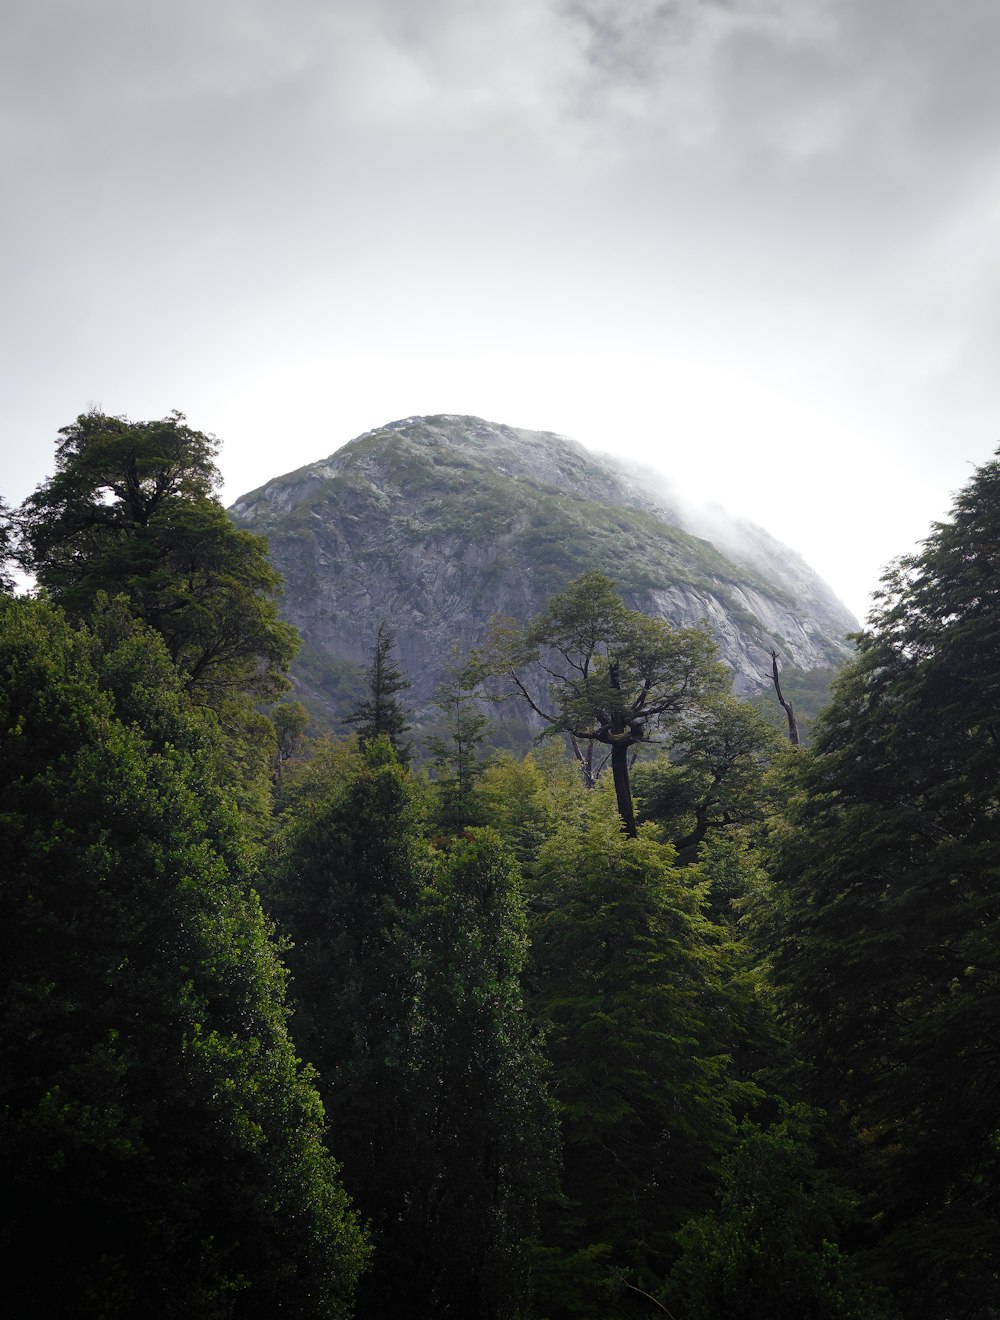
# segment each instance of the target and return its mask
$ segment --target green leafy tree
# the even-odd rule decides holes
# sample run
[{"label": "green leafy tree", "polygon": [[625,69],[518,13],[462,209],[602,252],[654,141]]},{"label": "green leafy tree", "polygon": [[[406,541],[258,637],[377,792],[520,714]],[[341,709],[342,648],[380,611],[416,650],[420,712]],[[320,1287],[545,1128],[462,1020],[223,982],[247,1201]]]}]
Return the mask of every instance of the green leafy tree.
[{"label": "green leafy tree", "polygon": [[845,1160],[854,1166],[871,1220],[874,1257],[908,1311],[934,1318],[987,1315],[995,1302],[1000,1240],[1000,1129],[997,1117],[997,1041],[1000,1037],[1000,757],[1000,461],[983,466],[958,498],[950,522],[936,525],[920,552],[899,562],[886,576],[881,597],[857,643],[859,655],[835,685],[833,701],[816,725],[814,755],[805,759],[789,825],[778,837],[774,890],[763,928],[786,1018],[796,1027],[809,1062],[808,1093],[845,1117]]},{"label": "green leafy tree", "polygon": [[322,1140],[323,1109],[287,1035],[284,973],[251,883],[253,855],[235,796],[213,771],[227,754],[211,715],[192,707],[158,637],[133,621],[109,650],[96,631],[73,630],[48,602],[25,600],[0,603],[0,1160],[4,1169],[0,1225],[6,1303],[17,1316],[262,1318],[280,1314],[314,1318],[350,1315],[353,1286],[366,1257],[364,1241]]},{"label": "green leafy tree", "polygon": [[524,700],[550,733],[569,735],[576,746],[597,743],[609,747],[618,811],[626,834],[636,836],[629,763],[633,748],[648,741],[660,726],[688,712],[727,685],[707,628],[676,630],[663,621],[626,608],[608,577],[594,570],[581,576],[550,600],[544,612],[525,628],[510,619],[497,620],[477,660],[482,674],[505,678],[510,692]]},{"label": "green leafy tree", "polygon": [[701,912],[701,892],[672,863],[672,851],[647,838],[627,839],[612,809],[581,827],[563,829],[543,846],[538,867],[532,936],[533,1007],[545,1027],[563,1138],[563,1199],[549,1205],[544,1218],[539,1261],[539,1313],[550,1317],[631,1314],[631,1304],[596,1290],[622,1272],[647,1291],[661,1280],[672,1256],[672,1233],[708,1199],[715,1167],[734,1132],[734,1108],[752,1098],[756,1091],[733,1077],[729,1063],[730,1042],[738,1037],[744,1008],[728,986],[724,936]]},{"label": "green leafy tree", "polygon": [[513,858],[491,830],[458,841],[438,865],[420,917],[422,999],[420,1050],[424,1108],[419,1123],[420,1193],[424,1216],[422,1257],[438,1270],[429,1287],[428,1316],[451,1316],[458,1320],[509,1320],[522,1314],[528,1295],[528,1269],[522,1242],[535,1227],[536,1198],[553,1177],[556,1141],[554,1117],[545,1089],[545,1064],[525,1010],[520,979],[526,956],[525,909]]},{"label": "green leafy tree", "polygon": [[505,753],[497,756],[486,766],[476,788],[476,813],[485,823],[494,827],[512,850],[522,868],[526,871],[532,867],[542,844],[558,827],[558,807],[545,772],[552,773],[551,760],[543,767],[531,753],[519,761]]},{"label": "green leafy tree", "polygon": [[377,1262],[359,1292],[358,1316],[504,1320],[517,1314],[524,1287],[517,1242],[530,1225],[536,1185],[551,1139],[538,1053],[522,1010],[518,977],[524,954],[524,915],[511,860],[492,835],[461,842],[444,858],[430,849],[421,835],[419,786],[400,766],[387,740],[380,737],[328,779],[326,797],[306,802],[290,826],[275,899],[277,911],[295,943],[289,955],[298,995],[297,1038],[317,1069],[332,1123],[332,1148],[343,1164],[345,1182],[373,1229]]},{"label": "green leafy tree", "polygon": [[720,1182],[720,1206],[687,1222],[678,1236],[683,1250],[671,1273],[666,1297],[670,1311],[691,1320],[762,1320],[876,1320],[886,1314],[882,1300],[862,1285],[856,1268],[836,1243],[853,1210],[849,1198],[816,1167],[807,1108],[800,1106],[787,1110],[781,1120],[765,1130],[748,1120],[741,1125],[739,1144],[724,1158]]},{"label": "green leafy tree", "polygon": [[22,565],[73,618],[83,618],[101,593],[127,595],[137,615],[160,633],[187,687],[202,700],[219,703],[235,692],[271,700],[287,686],[283,675],[298,645],[294,629],[278,619],[276,602],[282,579],[268,562],[266,541],[234,526],[213,494],[219,478],[213,461],[218,447],[213,439],[189,428],[179,412],[159,421],[136,422],[91,411],[60,432],[55,474],[24,501],[17,515]]},{"label": "green leafy tree", "polygon": [[694,860],[707,835],[761,823],[771,805],[765,778],[768,768],[783,752],[784,742],[761,713],[727,693],[713,698],[683,720],[671,734],[668,753],[657,760],[636,766],[633,777],[640,817],[657,821],[684,860]]},{"label": "green leafy tree", "polygon": [[406,713],[399,700],[399,694],[412,686],[392,657],[395,639],[384,618],[378,625],[372,662],[368,672],[367,694],[359,703],[346,722],[354,727],[362,745],[379,736],[386,736],[404,765],[409,759],[409,750],[403,740],[410,727],[406,719]]}]

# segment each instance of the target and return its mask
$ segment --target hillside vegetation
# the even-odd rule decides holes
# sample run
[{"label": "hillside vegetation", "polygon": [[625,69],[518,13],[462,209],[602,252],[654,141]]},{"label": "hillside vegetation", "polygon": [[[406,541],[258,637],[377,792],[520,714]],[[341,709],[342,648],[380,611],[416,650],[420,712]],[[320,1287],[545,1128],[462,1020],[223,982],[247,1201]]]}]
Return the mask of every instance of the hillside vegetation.
[{"label": "hillside vegetation", "polygon": [[[606,572],[590,568],[550,593],[534,616],[497,618],[477,649],[444,657],[435,736],[422,763],[412,755],[414,674],[381,617],[359,673],[349,734],[325,734],[288,688],[297,636],[278,610],[280,583],[261,537],[226,520],[216,498],[215,443],[177,416],[143,424],[89,412],[62,433],[55,476],[0,522],[2,558],[38,575],[36,593],[18,598],[0,573],[0,1151],[5,1298],[12,1316],[82,1320],[635,1320],[663,1313],[680,1320],[995,1320],[1000,1258],[1000,1169],[996,1053],[1000,1024],[1000,759],[1000,458],[980,469],[919,552],[889,568],[878,603],[802,748],[739,695],[707,629],[643,613]],[[528,754],[488,751],[484,691],[531,712],[547,733]]]}]

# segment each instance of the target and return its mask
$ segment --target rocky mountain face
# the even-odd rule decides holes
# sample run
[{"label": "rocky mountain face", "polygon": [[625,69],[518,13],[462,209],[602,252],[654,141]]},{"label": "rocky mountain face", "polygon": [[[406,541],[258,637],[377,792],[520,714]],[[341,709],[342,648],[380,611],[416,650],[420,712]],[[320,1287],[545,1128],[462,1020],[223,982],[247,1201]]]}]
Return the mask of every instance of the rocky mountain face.
[{"label": "rocky mountain face", "polygon": [[495,424],[471,416],[411,417],[366,433],[330,455],[241,497],[229,511],[237,524],[269,537],[272,559],[286,579],[283,613],[304,635],[303,651],[294,673],[303,695],[334,713],[357,692],[359,668],[368,665],[379,620],[385,618],[396,635],[401,663],[412,680],[411,705],[418,711],[430,701],[454,645],[467,653],[495,612],[526,619],[539,611],[550,594],[587,569],[598,568],[613,578],[628,605],[683,627],[707,619],[739,692],[750,692],[765,683],[773,646],[786,664],[805,670],[838,663],[847,653],[844,635],[858,624],[802,559],[760,529],[722,513],[690,515],[660,477],[589,452],[567,437]]}]

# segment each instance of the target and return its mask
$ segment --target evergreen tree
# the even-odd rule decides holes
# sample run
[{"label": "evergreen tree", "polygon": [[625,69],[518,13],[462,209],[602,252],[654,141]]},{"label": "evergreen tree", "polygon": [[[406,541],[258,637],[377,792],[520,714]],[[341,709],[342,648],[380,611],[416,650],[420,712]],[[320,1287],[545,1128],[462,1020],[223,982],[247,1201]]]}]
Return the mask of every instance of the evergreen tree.
[{"label": "evergreen tree", "polygon": [[299,1000],[295,1035],[316,1067],[332,1121],[332,1148],[343,1164],[345,1182],[373,1229],[376,1263],[359,1294],[358,1315],[370,1320],[406,1315],[417,1319],[500,1320],[516,1315],[524,1286],[517,1241],[530,1224],[535,1185],[549,1139],[539,1060],[521,1009],[518,974],[524,953],[523,909],[516,892],[511,860],[491,836],[460,844],[447,858],[434,853],[421,837],[418,786],[400,765],[386,739],[380,737],[328,780],[326,797],[308,802],[290,825],[276,896],[277,911],[295,943],[289,955]]},{"label": "evergreen tree", "polygon": [[441,714],[441,731],[426,739],[432,765],[437,775],[440,823],[447,829],[458,829],[477,822],[477,807],[473,795],[476,784],[485,767],[480,752],[490,720],[480,709],[477,697],[478,679],[472,668],[462,662],[459,649],[456,645],[444,670],[444,678],[436,693],[435,704]]},{"label": "evergreen tree", "polygon": [[14,587],[14,582],[11,569],[14,558],[15,529],[10,511],[5,501],[0,496],[0,594],[12,594]]},{"label": "evergreen tree", "polygon": [[4,1170],[0,1224],[6,1303],[18,1317],[205,1317],[214,1320],[349,1316],[352,1290],[365,1256],[364,1243],[321,1138],[323,1109],[287,1035],[283,970],[249,879],[252,854],[235,797],[213,772],[226,755],[210,714],[192,709],[158,636],[133,623],[110,651],[95,633],[74,630],[43,601],[9,601],[0,605],[0,1113],[0,1157]]},{"label": "evergreen tree", "polygon": [[810,1060],[809,1094],[845,1117],[845,1159],[859,1165],[858,1185],[866,1193],[875,1260],[910,1312],[933,1318],[991,1315],[1000,1260],[1000,1146],[996,1063],[1000,1024],[1000,757],[1000,461],[981,469],[957,500],[951,521],[936,526],[920,552],[897,563],[884,580],[884,591],[858,643],[859,656],[837,683],[832,703],[818,723],[814,756],[806,759],[789,829],[780,836],[773,899],[764,927],[782,1002]]},{"label": "evergreen tree", "polygon": [[355,726],[361,746],[379,736],[386,736],[403,764],[409,760],[409,749],[402,740],[410,727],[406,720],[406,713],[398,699],[398,694],[412,686],[390,654],[396,641],[384,618],[378,625],[372,662],[368,672],[368,692],[346,722]]},{"label": "evergreen tree", "polygon": [[331,1117],[331,1147],[344,1164],[345,1178],[364,1218],[370,1220],[382,1255],[387,1255],[386,1243],[405,1217],[413,1135],[413,1104],[406,1101],[419,1028],[416,916],[421,895],[431,878],[431,857],[420,837],[417,800],[410,781],[384,737],[339,763],[336,775],[321,783],[307,781],[290,807],[288,829],[267,899],[292,944],[287,955],[296,993],[296,1039],[305,1057],[317,1067],[322,1095]]},{"label": "evergreen tree", "polygon": [[218,442],[188,427],[179,412],[159,421],[136,422],[91,411],[60,432],[55,474],[24,501],[17,515],[22,565],[74,619],[85,618],[100,593],[126,595],[138,616],[160,632],[187,688],[201,700],[220,705],[235,693],[271,700],[288,685],[282,676],[298,646],[295,630],[278,619],[276,601],[282,579],[268,561],[265,540],[233,526],[214,494],[219,477],[214,462]]}]

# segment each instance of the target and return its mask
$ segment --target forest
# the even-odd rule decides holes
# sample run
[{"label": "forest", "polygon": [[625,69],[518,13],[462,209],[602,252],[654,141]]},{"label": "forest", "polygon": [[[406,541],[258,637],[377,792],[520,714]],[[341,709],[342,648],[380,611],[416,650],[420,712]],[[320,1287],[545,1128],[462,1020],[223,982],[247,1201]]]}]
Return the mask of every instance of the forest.
[{"label": "forest", "polygon": [[[53,475],[17,508],[0,505],[0,791],[2,1248],[7,1314],[20,1319],[396,1320],[992,1320],[1000,1304],[1000,456],[978,470],[917,551],[894,562],[806,745],[794,745],[758,705],[737,700],[706,628],[675,629],[624,606],[611,575],[589,571],[553,594],[534,620],[496,619],[476,651],[451,657],[432,737],[415,727],[389,619],[380,621],[365,690],[345,733],[316,727],[286,678],[298,637],[279,615],[281,584],[262,538],[232,525],[218,499],[217,443],[177,415],[142,423],[90,411],[60,433]],[[539,735],[526,755],[492,749],[488,723],[530,717]]]}]

